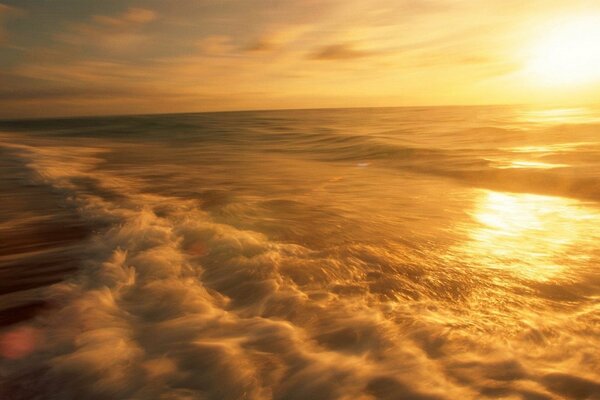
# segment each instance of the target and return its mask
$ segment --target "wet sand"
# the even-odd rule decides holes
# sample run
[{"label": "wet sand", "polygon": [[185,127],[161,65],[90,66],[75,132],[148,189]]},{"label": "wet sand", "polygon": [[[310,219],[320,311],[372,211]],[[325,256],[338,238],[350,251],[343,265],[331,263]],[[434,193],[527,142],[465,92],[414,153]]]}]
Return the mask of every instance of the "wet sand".
[{"label": "wet sand", "polygon": [[0,201],[3,205],[0,209],[0,294],[0,329],[28,320],[50,306],[44,296],[44,288],[50,285],[63,280],[70,274],[77,270],[79,261],[77,256],[83,243],[90,233],[74,209],[66,203],[63,195],[50,187],[41,183],[36,183],[21,163],[5,150],[0,152]]}]

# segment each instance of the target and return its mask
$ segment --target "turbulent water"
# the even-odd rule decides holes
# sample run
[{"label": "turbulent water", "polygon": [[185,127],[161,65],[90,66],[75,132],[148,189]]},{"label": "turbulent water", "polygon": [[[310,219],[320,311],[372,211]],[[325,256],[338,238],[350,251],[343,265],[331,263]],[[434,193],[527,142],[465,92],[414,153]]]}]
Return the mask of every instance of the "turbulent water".
[{"label": "turbulent water", "polygon": [[0,122],[0,397],[4,399],[345,399],[529,399],[600,399],[600,111],[584,109],[537,109],[518,107],[459,107],[249,112]]}]

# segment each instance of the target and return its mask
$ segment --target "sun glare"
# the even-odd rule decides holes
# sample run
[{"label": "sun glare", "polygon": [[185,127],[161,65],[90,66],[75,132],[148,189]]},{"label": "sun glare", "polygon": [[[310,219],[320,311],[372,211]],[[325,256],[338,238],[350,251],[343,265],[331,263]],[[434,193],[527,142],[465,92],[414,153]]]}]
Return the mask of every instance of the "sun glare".
[{"label": "sun glare", "polygon": [[534,45],[531,54],[527,69],[535,81],[546,86],[579,85],[600,81],[600,15],[562,19],[550,25]]},{"label": "sun glare", "polygon": [[460,245],[455,249],[461,260],[471,259],[474,265],[480,265],[485,268],[495,268],[509,271],[526,278],[538,280],[546,280],[557,275],[568,265],[572,266],[585,261],[585,250],[594,246],[600,232],[597,228],[600,216],[597,212],[574,200],[557,197],[528,194],[481,191],[476,205],[472,213],[474,224],[467,228],[470,240]]}]

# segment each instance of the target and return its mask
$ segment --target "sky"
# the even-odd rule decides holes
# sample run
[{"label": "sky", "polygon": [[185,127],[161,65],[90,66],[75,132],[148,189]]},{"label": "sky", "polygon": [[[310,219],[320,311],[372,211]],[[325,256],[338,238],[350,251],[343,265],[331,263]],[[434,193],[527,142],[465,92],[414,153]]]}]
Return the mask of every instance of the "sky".
[{"label": "sky", "polygon": [[[600,79],[556,79],[556,75],[572,72],[576,77],[580,68],[570,69],[550,58],[568,59],[571,43],[557,26],[578,25],[578,18],[600,16],[599,1],[555,0],[201,0],[138,1],[130,0],[0,0],[0,118],[186,112],[257,109],[484,104],[514,104],[547,102],[570,103],[600,103]],[[560,36],[544,48],[544,37]],[[555,43],[564,49],[555,55]],[[588,55],[591,51],[584,47],[580,51]]]}]

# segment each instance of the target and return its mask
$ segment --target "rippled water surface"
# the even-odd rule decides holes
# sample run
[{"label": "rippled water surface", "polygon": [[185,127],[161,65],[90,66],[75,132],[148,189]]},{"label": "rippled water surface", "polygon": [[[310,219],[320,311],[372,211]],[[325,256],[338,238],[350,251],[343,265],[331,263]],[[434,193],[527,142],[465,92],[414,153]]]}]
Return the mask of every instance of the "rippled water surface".
[{"label": "rippled water surface", "polygon": [[10,399],[497,399],[600,399],[600,111],[588,109],[538,109],[519,107],[453,107],[247,112],[0,122],[0,397]]}]

